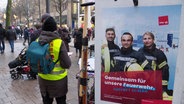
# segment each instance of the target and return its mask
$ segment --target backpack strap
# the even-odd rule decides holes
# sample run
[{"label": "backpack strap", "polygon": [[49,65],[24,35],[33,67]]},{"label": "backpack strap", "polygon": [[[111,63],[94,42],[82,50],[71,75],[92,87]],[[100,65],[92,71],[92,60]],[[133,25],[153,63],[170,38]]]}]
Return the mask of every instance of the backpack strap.
[{"label": "backpack strap", "polygon": [[[58,59],[57,59],[55,63],[54,61],[54,65],[56,65],[56,64],[59,60],[60,56],[60,52],[59,52]],[[39,37],[34,41],[38,41],[37,42],[39,41]],[[59,51],[61,50],[61,47],[62,43],[60,46],[60,50]],[[50,46],[50,41],[49,43],[49,48]]]}]

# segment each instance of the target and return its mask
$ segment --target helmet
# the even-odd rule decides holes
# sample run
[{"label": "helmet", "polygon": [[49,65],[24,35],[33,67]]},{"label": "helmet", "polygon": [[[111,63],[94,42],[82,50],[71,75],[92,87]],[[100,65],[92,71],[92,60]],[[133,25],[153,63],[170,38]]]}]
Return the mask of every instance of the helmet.
[{"label": "helmet", "polygon": [[133,63],[129,65],[127,71],[143,71],[143,69],[140,65],[136,63]]}]

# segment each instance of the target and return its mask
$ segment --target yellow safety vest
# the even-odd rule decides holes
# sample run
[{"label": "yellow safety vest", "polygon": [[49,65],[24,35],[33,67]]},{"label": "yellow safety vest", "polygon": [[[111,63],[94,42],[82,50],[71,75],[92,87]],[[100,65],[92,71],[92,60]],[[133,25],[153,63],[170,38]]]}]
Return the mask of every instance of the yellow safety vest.
[{"label": "yellow safety vest", "polygon": [[[47,74],[38,73],[38,76],[42,78],[42,79],[55,81],[58,80],[62,79],[67,76],[67,70],[61,67],[60,65],[60,61],[58,61],[55,65],[55,66],[51,73]],[[55,39],[48,45],[50,45],[49,50],[54,62],[56,62],[59,57],[60,48],[62,44],[62,40],[60,39]]]}]

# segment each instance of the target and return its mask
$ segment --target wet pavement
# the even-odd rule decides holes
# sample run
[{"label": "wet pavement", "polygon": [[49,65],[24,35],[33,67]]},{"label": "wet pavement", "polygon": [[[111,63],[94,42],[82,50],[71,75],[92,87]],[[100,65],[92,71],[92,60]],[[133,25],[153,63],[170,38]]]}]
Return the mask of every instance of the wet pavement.
[{"label": "wet pavement", "polygon": [[[16,58],[20,52],[24,47],[22,43],[23,43],[23,39],[18,39],[20,40],[15,41],[15,48],[14,53],[12,53],[8,42],[6,40],[6,45],[4,54],[0,54],[0,104],[42,104],[41,97],[39,90],[38,84],[37,80],[32,80],[28,79],[26,75],[25,76],[24,74],[22,79],[13,80],[11,77],[11,75],[9,72],[10,70],[8,66],[8,63]],[[73,52],[72,57],[71,55],[72,65],[68,72],[68,86],[69,90],[67,96],[67,104],[78,104],[77,93],[77,85],[76,74],[78,71],[78,65],[77,63],[78,59],[75,54],[75,50],[72,46],[72,42],[70,46],[70,51]],[[55,102],[55,100],[53,104],[57,104]]]}]

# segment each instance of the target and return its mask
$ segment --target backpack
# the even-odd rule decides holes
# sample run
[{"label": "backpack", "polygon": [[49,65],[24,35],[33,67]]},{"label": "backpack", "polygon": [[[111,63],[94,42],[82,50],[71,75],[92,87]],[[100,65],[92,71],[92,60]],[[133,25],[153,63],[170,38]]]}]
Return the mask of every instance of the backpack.
[{"label": "backpack", "polygon": [[28,65],[29,65],[32,72],[39,73],[47,74],[51,73],[51,72],[54,68],[55,64],[58,62],[59,58],[58,58],[56,62],[53,62],[52,56],[50,55],[49,48],[49,43],[48,43],[44,45],[40,45],[39,42],[35,41],[33,41],[28,48],[28,50],[26,52],[26,59],[28,63]]}]

